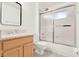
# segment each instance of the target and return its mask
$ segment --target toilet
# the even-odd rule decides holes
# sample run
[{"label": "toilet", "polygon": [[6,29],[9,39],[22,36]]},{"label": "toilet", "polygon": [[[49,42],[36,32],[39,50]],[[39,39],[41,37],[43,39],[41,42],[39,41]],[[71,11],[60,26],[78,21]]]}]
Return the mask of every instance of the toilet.
[{"label": "toilet", "polygon": [[48,49],[48,42],[43,41],[39,41],[35,43],[35,52],[38,54],[43,55],[46,49]]}]

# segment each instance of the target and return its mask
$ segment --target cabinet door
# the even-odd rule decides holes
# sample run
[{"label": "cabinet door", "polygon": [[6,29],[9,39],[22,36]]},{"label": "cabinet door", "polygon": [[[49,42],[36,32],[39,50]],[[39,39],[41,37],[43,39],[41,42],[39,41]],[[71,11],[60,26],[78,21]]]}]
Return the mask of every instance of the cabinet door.
[{"label": "cabinet door", "polygon": [[29,44],[24,45],[24,57],[32,57],[33,55],[33,44],[31,43],[27,43]]},{"label": "cabinet door", "polygon": [[0,42],[0,57],[2,53],[2,44],[1,43],[3,42]]},{"label": "cabinet door", "polygon": [[4,57],[22,57],[23,55],[23,48],[22,47],[18,47],[10,50],[5,51],[3,54]]}]

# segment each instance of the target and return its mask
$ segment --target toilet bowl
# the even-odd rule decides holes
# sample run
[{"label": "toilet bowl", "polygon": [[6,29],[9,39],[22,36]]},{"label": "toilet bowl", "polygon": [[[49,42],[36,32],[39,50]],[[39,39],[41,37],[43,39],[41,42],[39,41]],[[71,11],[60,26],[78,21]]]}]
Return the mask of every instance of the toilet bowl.
[{"label": "toilet bowl", "polygon": [[35,52],[38,54],[43,55],[45,50],[47,49],[47,45],[46,47],[47,43],[48,42],[40,41],[38,42],[36,42],[35,45]]}]

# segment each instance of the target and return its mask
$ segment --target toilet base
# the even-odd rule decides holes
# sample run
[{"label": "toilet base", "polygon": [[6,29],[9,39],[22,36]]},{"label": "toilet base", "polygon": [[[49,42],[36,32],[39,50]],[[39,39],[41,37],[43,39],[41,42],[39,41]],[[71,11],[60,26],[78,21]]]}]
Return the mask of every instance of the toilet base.
[{"label": "toilet base", "polygon": [[46,47],[37,45],[35,45],[35,52],[38,54],[43,55],[45,50],[46,50]]}]

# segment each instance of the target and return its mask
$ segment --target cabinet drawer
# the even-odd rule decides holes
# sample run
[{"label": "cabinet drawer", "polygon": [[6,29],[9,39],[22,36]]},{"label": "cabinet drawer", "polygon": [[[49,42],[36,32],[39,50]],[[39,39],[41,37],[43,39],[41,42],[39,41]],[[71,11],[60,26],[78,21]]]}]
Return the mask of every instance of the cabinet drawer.
[{"label": "cabinet drawer", "polygon": [[33,36],[29,36],[31,37],[23,37],[10,40],[6,41],[3,42],[3,50],[11,49],[12,48],[22,45],[26,43],[32,42],[33,40]]}]

